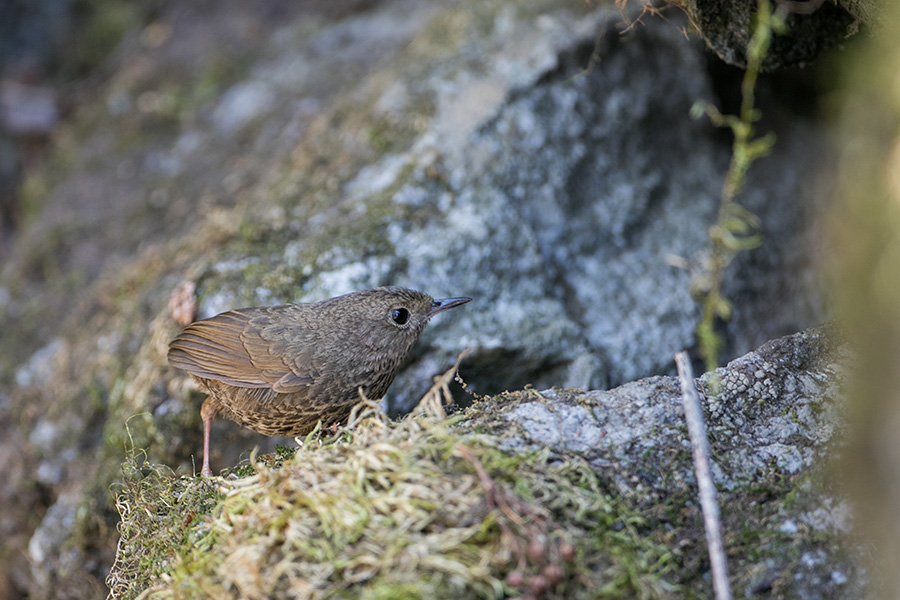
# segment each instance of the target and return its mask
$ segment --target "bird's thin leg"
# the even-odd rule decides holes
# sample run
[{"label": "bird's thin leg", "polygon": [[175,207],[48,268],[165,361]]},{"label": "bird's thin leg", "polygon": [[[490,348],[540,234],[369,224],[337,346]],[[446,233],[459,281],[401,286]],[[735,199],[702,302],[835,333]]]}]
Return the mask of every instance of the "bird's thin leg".
[{"label": "bird's thin leg", "polygon": [[204,432],[203,451],[203,462],[201,472],[201,477],[212,477],[213,475],[209,465],[209,460],[210,432],[212,422],[218,412],[211,401],[212,397],[210,396],[204,402],[201,408],[201,416],[203,423]]},{"label": "bird's thin leg", "polygon": [[209,447],[210,433],[212,418],[203,419],[204,432],[203,453],[203,462],[201,470],[201,476],[206,477],[212,477],[212,473],[209,464]]}]

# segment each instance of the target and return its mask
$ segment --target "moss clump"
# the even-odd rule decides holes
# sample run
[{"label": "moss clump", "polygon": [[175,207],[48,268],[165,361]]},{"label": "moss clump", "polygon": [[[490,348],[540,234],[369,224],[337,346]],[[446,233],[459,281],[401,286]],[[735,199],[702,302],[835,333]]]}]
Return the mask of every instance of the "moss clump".
[{"label": "moss clump", "polygon": [[116,507],[121,517],[119,528],[120,537],[115,562],[107,582],[111,598],[135,598],[148,588],[169,579],[174,566],[188,559],[202,560],[207,551],[218,538],[218,532],[212,528],[210,516],[224,496],[217,486],[207,480],[177,477],[167,467],[145,463],[138,454],[133,454],[123,465],[124,482],[117,496]]},{"label": "moss clump", "polygon": [[562,462],[546,451],[516,452],[500,448],[496,438],[464,431],[465,414],[441,421],[441,387],[445,393],[452,371],[434,386],[417,412],[396,424],[388,420],[374,403],[360,403],[346,428],[331,436],[313,435],[278,469],[253,460],[253,474],[242,479],[211,481],[175,477],[164,468],[145,468],[146,477],[131,463],[126,464],[126,481],[119,497],[122,540],[109,580],[113,598],[226,597],[267,598],[499,598],[523,595],[535,598],[662,597],[677,591],[664,577],[674,567],[671,555],[647,528],[644,520],[607,492],[593,469],[578,456]]}]

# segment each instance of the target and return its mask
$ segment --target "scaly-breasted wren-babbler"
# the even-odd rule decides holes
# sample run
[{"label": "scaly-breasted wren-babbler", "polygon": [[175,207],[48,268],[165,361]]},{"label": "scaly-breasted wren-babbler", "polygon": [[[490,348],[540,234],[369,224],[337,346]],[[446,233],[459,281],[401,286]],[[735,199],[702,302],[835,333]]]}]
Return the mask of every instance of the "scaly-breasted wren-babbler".
[{"label": "scaly-breasted wren-babbler", "polygon": [[189,372],[209,393],[200,410],[204,429],[202,476],[212,476],[209,464],[209,440],[212,421],[218,414],[266,436],[302,436],[312,431],[320,420],[326,425],[344,421],[360,398],[359,389],[370,399],[382,398],[429,319],[443,311],[471,301],[468,297],[435,299],[424,293],[399,287],[384,287],[352,293],[317,302],[232,310],[188,325],[169,345],[168,363]]}]

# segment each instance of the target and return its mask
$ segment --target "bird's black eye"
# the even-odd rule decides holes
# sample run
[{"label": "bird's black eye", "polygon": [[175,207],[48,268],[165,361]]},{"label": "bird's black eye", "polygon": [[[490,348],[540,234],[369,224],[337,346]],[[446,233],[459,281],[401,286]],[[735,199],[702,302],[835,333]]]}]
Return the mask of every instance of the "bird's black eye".
[{"label": "bird's black eye", "polygon": [[406,308],[400,307],[391,310],[390,316],[393,322],[399,325],[403,325],[408,321],[410,316],[410,312]]}]

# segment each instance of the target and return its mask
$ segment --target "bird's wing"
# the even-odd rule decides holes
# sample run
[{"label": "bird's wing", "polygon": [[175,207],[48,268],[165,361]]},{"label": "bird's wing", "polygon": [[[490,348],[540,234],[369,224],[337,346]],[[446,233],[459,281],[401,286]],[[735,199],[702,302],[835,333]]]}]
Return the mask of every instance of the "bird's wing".
[{"label": "bird's wing", "polygon": [[[293,393],[309,387],[315,379],[311,361],[304,361],[286,352],[302,352],[303,345],[295,343],[289,348],[284,340],[303,340],[303,331],[293,331],[301,326],[294,324],[274,326],[271,318],[275,311],[274,307],[234,310],[191,324],[170,343],[168,357],[170,364],[202,378],[217,380],[237,387],[256,388],[270,387],[278,393]],[[305,363],[311,366],[304,372],[296,367]]]}]

